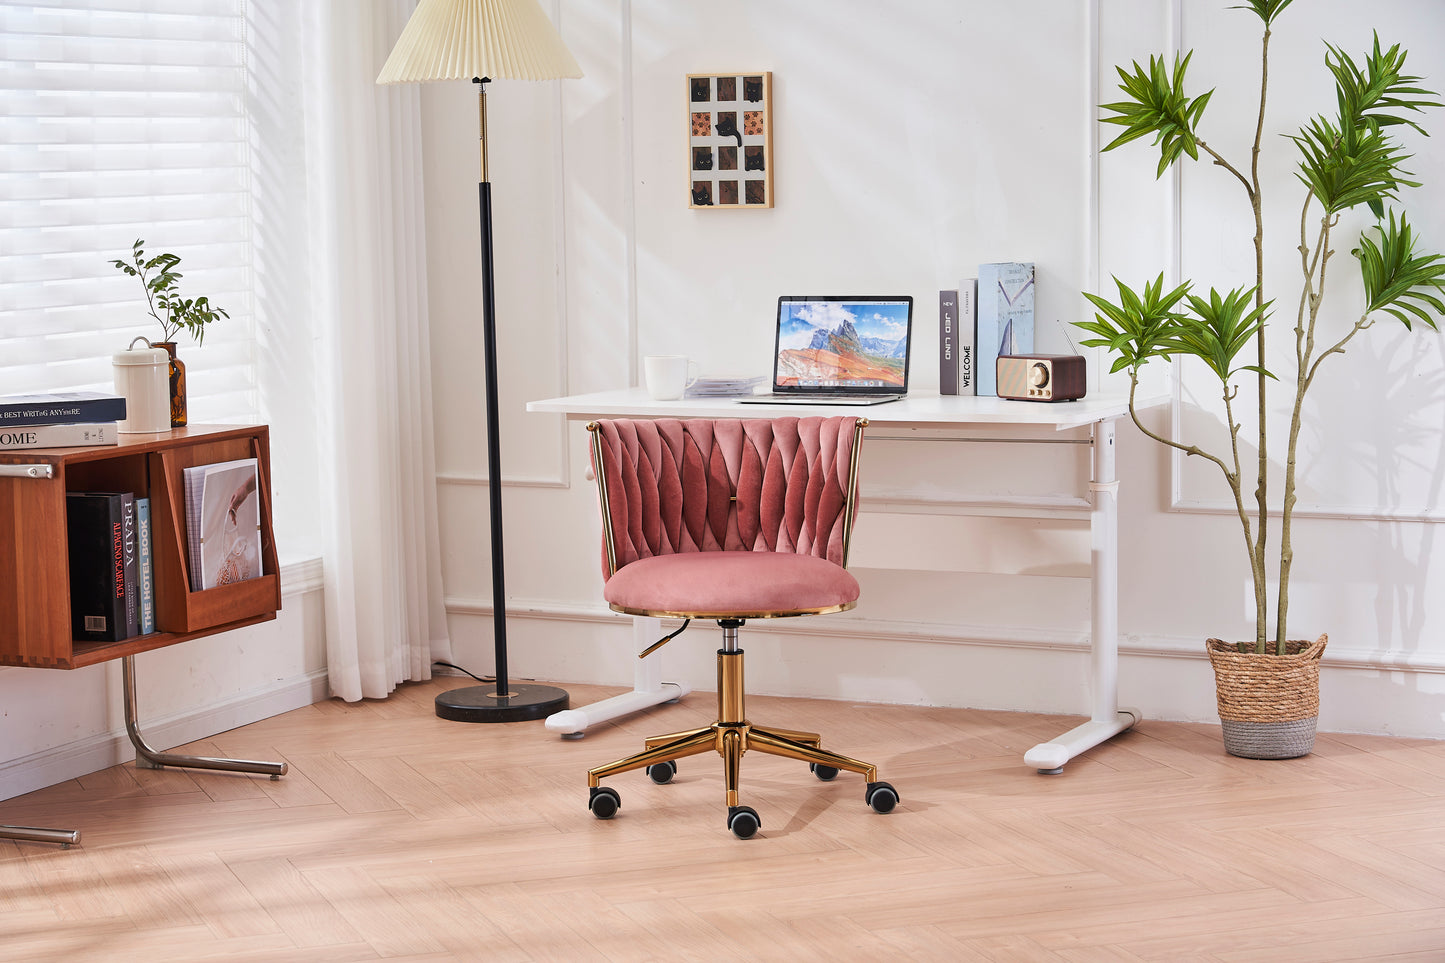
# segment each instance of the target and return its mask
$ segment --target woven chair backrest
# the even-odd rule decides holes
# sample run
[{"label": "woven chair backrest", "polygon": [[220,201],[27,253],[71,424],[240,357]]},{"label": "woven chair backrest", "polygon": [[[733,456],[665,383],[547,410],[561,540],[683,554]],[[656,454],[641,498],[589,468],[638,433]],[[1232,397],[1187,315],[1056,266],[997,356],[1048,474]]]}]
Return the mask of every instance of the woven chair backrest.
[{"label": "woven chair backrest", "polygon": [[603,545],[604,576],[640,558],[687,552],[726,551],[788,552],[818,556],[846,566],[849,530],[856,514],[856,417],[787,417],[755,420],[606,420],[596,424],[592,463],[601,490],[612,546]]}]

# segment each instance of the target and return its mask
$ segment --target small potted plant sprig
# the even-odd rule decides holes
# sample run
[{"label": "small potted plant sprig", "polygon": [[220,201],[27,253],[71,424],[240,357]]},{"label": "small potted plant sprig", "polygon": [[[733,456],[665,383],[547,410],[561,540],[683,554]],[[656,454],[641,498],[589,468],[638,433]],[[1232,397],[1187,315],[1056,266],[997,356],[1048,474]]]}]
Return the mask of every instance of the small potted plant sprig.
[{"label": "small potted plant sprig", "polygon": [[149,257],[145,255],[143,238],[134,242],[130,261],[118,259],[111,262],[115,267],[126,274],[140,279],[146,296],[148,312],[162,327],[163,340],[151,344],[167,351],[170,361],[170,398],[172,427],[182,427],[188,423],[185,364],[177,356],[176,337],[183,331],[189,333],[198,346],[203,343],[206,327],[220,318],[229,316],[226,310],[212,305],[207,297],[187,298],[181,294],[179,284],[183,277],[178,269],[182,258],[172,253],[162,253]]}]

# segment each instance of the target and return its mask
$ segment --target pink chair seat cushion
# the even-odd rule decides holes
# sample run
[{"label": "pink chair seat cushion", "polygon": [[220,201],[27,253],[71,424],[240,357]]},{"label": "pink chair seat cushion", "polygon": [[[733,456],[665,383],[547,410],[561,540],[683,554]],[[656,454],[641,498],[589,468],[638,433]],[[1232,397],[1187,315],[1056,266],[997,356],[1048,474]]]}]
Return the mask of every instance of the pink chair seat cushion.
[{"label": "pink chair seat cushion", "polygon": [[826,559],[810,555],[756,551],[711,551],[662,555],[640,559],[620,568],[605,585],[604,596],[614,609],[631,613],[704,618],[759,618],[817,613],[851,608],[859,596],[859,584],[844,568]]}]

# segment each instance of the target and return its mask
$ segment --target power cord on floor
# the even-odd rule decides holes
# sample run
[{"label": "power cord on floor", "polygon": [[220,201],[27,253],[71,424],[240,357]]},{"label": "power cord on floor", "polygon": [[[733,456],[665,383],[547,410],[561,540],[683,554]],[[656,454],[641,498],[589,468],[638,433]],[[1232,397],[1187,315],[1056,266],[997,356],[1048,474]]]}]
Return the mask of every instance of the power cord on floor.
[{"label": "power cord on floor", "polygon": [[496,682],[495,676],[484,677],[478,676],[462,667],[443,661],[434,661],[432,666],[438,666],[456,670],[470,677],[479,682],[485,683]]},{"label": "power cord on floor", "polygon": [[[443,661],[434,661],[432,665],[456,670],[468,676],[481,683],[492,683],[496,681],[495,676],[478,676],[462,667]],[[520,681],[534,682],[537,680],[532,677],[520,677]]]}]

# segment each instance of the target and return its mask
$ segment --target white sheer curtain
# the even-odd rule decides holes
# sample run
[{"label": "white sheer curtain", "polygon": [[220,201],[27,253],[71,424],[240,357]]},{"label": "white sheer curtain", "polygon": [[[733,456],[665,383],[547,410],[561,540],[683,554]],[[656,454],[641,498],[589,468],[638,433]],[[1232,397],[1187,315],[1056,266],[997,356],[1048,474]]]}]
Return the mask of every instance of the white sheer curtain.
[{"label": "white sheer curtain", "polygon": [[430,678],[432,661],[451,658],[443,604],[435,483],[421,171],[419,94],[416,88],[376,87],[374,79],[415,3],[404,0],[310,0],[306,11],[307,71],[304,89],[308,119],[307,162],[313,231],[309,261],[317,348],[316,384],[329,679],[333,693],[347,700],[384,697],[402,681]]}]

